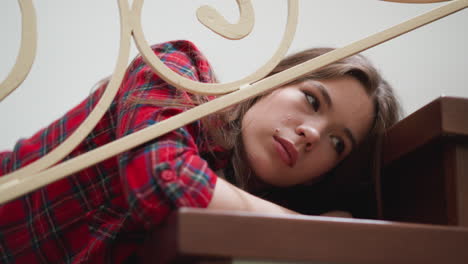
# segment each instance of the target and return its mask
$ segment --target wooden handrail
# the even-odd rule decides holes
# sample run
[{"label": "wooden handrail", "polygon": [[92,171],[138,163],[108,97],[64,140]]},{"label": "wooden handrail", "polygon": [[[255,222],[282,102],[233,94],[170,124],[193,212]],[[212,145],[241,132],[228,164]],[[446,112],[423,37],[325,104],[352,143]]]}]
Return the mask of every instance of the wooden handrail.
[{"label": "wooden handrail", "polygon": [[468,137],[468,98],[452,97],[439,97],[430,103],[415,112],[399,122],[388,131],[386,139],[384,142],[383,153],[383,158],[384,164],[388,164],[400,157],[437,138],[445,136],[456,137]]},{"label": "wooden handrail", "polygon": [[253,214],[237,212],[218,212],[201,209],[183,208],[178,211],[159,229],[155,231],[152,238],[145,246],[145,263],[164,263],[176,261],[193,262],[209,259],[225,260],[244,259],[282,261],[304,261],[322,263],[338,263],[383,264],[414,263],[435,264],[446,263],[457,264],[468,263],[468,252],[465,247],[468,243],[468,228],[400,223],[395,222],[314,216],[288,216]]}]

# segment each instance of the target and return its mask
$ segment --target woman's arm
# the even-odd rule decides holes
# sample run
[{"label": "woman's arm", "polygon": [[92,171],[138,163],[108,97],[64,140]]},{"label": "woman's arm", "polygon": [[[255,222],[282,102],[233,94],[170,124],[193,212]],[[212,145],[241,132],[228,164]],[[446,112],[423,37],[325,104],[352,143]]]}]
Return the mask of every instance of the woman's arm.
[{"label": "woman's arm", "polygon": [[213,195],[207,209],[227,210],[231,210],[255,212],[279,214],[298,214],[298,213],[253,195],[229,183],[225,180],[221,178],[218,178],[215,186]]},{"label": "woman's arm", "polygon": [[[232,210],[254,212],[278,214],[300,214],[296,212],[283,207],[253,195],[231,184],[222,178],[218,178],[217,181],[212,198],[207,208],[207,209],[220,210]],[[349,212],[336,210],[324,213],[319,216],[352,218],[353,216]]]}]

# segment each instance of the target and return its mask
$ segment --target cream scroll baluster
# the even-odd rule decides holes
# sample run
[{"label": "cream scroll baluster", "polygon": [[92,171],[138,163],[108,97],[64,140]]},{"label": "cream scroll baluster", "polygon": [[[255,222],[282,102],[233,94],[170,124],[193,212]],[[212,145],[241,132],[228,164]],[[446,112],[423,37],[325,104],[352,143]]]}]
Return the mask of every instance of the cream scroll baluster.
[{"label": "cream scroll baluster", "polygon": [[120,50],[115,69],[107,87],[96,106],[86,119],[68,138],[52,151],[40,159],[26,166],[0,178],[0,193],[4,189],[14,184],[18,184],[23,181],[29,178],[33,178],[34,174],[46,169],[61,160],[73,150],[92,130],[104,114],[110,105],[117,92],[124,75],[128,62],[130,47],[130,42],[131,30],[128,20],[130,11],[127,0],[118,0],[120,11],[120,17],[121,29]]},{"label": "cream scroll baluster", "polygon": [[209,28],[214,32],[224,37],[229,39],[236,40],[241,39],[250,34],[253,28],[254,24],[254,11],[252,5],[250,1],[240,0],[236,0],[239,6],[240,14],[240,18],[237,24],[231,24],[226,21],[216,10],[209,6],[204,6],[200,7],[197,11],[197,17],[200,22],[204,25]]},{"label": "cream scroll baluster", "polygon": [[[140,17],[143,4],[143,0],[136,0],[133,2],[132,13],[133,11],[132,21],[133,33],[135,42],[138,48],[146,62],[159,76],[172,85],[190,92],[200,94],[225,94],[237,90],[241,87],[248,85],[264,77],[276,66],[286,53],[293,39],[297,25],[298,9],[298,0],[288,0],[288,18],[284,35],[279,47],[271,59],[267,62],[259,69],[252,74],[240,80],[229,83],[215,84],[195,82],[186,78],[182,78],[176,73],[165,66],[153,52],[146,41],[143,34]],[[238,1],[239,4],[246,5],[248,1]],[[244,7],[239,10],[247,10],[248,8]],[[223,30],[220,26],[219,30]],[[226,35],[222,31],[222,35]]]},{"label": "cream scroll baluster", "polygon": [[[150,140],[198,119],[232,105],[280,86],[304,75],[312,71],[341,59],[360,52],[439,19],[468,7],[468,0],[456,0],[447,4],[383,31],[360,40],[284,71],[254,83],[250,87],[236,91],[199,106],[152,126],[132,134],[99,148],[57,165],[32,177],[22,178],[6,177],[0,183],[0,203],[8,201],[50,183],[65,177],[69,175]],[[133,14],[132,24],[135,25],[138,15]]]},{"label": "cream scroll baluster", "polygon": [[17,57],[16,62],[11,71],[4,81],[0,85],[0,102],[19,86],[26,78],[33,64],[36,53],[37,45],[36,15],[32,0],[31,0],[17,0],[20,6],[22,17],[22,28],[21,43],[19,53]]}]

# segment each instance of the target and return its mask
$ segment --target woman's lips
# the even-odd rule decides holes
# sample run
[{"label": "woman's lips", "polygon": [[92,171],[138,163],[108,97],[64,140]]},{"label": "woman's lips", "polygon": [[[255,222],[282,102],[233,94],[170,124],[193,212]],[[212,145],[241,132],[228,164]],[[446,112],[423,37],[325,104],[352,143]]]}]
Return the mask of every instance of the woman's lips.
[{"label": "woman's lips", "polygon": [[293,167],[295,164],[297,160],[298,154],[298,152],[293,144],[289,141],[281,137],[274,136],[275,144],[276,142],[275,147],[280,157],[289,167]]}]

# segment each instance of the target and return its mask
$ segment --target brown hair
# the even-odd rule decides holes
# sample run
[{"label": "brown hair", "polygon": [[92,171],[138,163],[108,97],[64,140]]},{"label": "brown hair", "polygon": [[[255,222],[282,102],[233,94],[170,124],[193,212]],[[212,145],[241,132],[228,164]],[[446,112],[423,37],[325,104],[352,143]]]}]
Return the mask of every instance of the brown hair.
[{"label": "brown hair", "polygon": [[[323,80],[337,78],[345,76],[352,76],[362,83],[365,88],[367,93],[374,102],[375,108],[375,117],[373,129],[370,131],[370,135],[382,133],[390,126],[394,124],[400,117],[401,111],[400,106],[392,89],[386,80],[384,80],[372,63],[362,55],[358,54],[338,61],[321,68],[293,81],[292,83],[299,83],[310,79],[319,80]],[[271,75],[285,70],[301,63],[319,56],[333,50],[332,48],[314,48],[297,53],[282,60],[279,64],[270,74]]]}]

